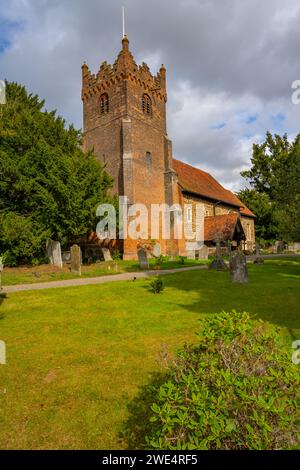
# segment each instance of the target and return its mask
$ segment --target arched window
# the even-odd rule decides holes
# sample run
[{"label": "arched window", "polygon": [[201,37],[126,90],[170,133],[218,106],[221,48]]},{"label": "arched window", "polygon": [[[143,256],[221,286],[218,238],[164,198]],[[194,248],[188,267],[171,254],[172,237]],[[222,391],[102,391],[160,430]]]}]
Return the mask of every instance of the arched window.
[{"label": "arched window", "polygon": [[147,151],[146,154],[146,162],[148,167],[150,167],[152,163],[152,156],[151,152]]},{"label": "arched window", "polygon": [[144,114],[151,115],[152,113],[152,105],[150,97],[146,94],[144,94],[142,98],[142,109]]},{"label": "arched window", "polygon": [[101,95],[100,100],[100,106],[101,114],[108,113],[109,111],[109,98],[107,93],[105,93]]}]

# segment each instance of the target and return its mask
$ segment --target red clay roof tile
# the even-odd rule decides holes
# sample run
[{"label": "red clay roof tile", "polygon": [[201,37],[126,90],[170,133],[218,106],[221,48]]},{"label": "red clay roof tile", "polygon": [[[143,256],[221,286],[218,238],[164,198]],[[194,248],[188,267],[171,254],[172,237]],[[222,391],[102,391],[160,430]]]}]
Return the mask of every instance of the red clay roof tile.
[{"label": "red clay roof tile", "polygon": [[233,238],[236,227],[239,222],[239,215],[235,212],[230,212],[232,213],[222,215],[205,217],[204,222],[204,241],[216,241],[217,239],[224,240],[232,240]]},{"label": "red clay roof tile", "polygon": [[208,173],[178,160],[173,159],[173,167],[178,176],[178,181],[183,190],[217,201],[221,201],[231,206],[238,207],[242,215],[246,215],[252,217],[256,216],[239,200],[237,196],[230,191],[226,189],[219,183]]}]

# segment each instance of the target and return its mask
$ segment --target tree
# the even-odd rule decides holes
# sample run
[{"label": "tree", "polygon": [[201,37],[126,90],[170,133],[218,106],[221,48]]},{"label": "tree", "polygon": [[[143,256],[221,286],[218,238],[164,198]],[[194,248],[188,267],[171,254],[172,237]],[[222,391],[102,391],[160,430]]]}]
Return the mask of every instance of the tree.
[{"label": "tree", "polygon": [[261,193],[254,189],[246,189],[241,190],[238,194],[238,196],[245,204],[256,216],[255,225],[256,237],[259,243],[264,240],[271,240],[276,238],[278,234],[278,228],[276,225],[274,218],[274,208],[269,196],[265,192]]},{"label": "tree", "polygon": [[10,264],[42,261],[45,255],[45,243],[48,238],[59,240],[63,245],[82,236],[95,229],[96,225],[95,213],[97,205],[108,200],[107,191],[111,184],[111,180],[92,152],[84,153],[81,148],[81,133],[72,126],[66,128],[65,122],[61,117],[57,117],[55,111],[50,112],[43,110],[45,101],[40,101],[38,97],[27,93],[25,88],[15,83],[7,83],[7,104],[3,106],[0,127],[0,252],[6,254],[6,258]]},{"label": "tree", "polygon": [[251,190],[247,189],[240,192],[239,197],[246,205],[258,215],[257,226],[260,236],[266,239],[271,239],[276,236],[287,241],[299,241],[300,235],[300,133],[293,142],[289,141],[287,135],[282,136],[267,133],[265,142],[253,145],[253,154],[251,160],[252,165],[250,169],[241,173],[243,177],[247,179],[251,186]]}]

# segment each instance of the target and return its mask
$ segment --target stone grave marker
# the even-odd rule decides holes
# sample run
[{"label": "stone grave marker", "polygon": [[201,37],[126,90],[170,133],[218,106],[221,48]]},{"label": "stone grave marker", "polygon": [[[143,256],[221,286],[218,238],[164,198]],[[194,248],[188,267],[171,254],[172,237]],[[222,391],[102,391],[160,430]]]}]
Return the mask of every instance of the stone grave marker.
[{"label": "stone grave marker", "polygon": [[140,267],[140,269],[144,270],[145,269],[149,269],[149,265],[147,253],[143,248],[141,248],[137,251],[139,263]]},{"label": "stone grave marker", "polygon": [[71,248],[71,272],[80,276],[81,274],[81,250],[79,246],[75,244]]},{"label": "stone grave marker", "polygon": [[223,270],[228,268],[227,267],[226,264],[222,257],[222,252],[220,242],[216,242],[216,247],[215,256],[213,261],[210,266],[211,269]]},{"label": "stone grave marker", "polygon": [[64,251],[66,252],[62,252],[62,259],[63,263],[70,264],[71,260],[71,255],[70,251]]},{"label": "stone grave marker", "polygon": [[232,282],[239,283],[248,283],[248,274],[246,261],[246,257],[242,251],[238,250],[233,253],[231,257],[229,267],[230,265],[230,271]]},{"label": "stone grave marker", "polygon": [[202,259],[207,260],[208,258],[208,249],[206,245],[202,245],[199,249],[198,251],[199,255],[198,254],[198,259]]},{"label": "stone grave marker", "polygon": [[107,263],[107,261],[112,261],[112,257],[109,249],[107,248],[102,248],[102,251],[104,259]]},{"label": "stone grave marker", "polygon": [[153,248],[153,256],[155,257],[159,257],[161,254],[161,247],[159,243],[156,243]]},{"label": "stone grave marker", "polygon": [[253,262],[256,264],[262,264],[264,263],[264,259],[260,256],[259,245],[256,241],[255,248],[255,257]]},{"label": "stone grave marker", "polygon": [[63,267],[62,255],[60,242],[51,240],[48,240],[46,246],[47,253],[48,257],[50,260],[50,264],[57,266],[61,268]]}]

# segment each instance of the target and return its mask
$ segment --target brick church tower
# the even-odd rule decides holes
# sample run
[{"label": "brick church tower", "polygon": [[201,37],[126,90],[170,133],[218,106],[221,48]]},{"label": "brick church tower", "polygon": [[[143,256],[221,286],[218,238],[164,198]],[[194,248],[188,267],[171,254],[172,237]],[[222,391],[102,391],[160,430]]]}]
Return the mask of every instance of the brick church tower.
[{"label": "brick church tower", "polygon": [[[178,200],[178,194],[176,174],[172,168],[172,145],[167,135],[166,120],[166,104],[167,100],[166,85],[166,68],[162,66],[158,74],[154,77],[145,63],[140,66],[137,65],[129,49],[129,39],[125,36],[122,41],[122,48],[113,66],[103,62],[97,74],[92,74],[85,63],[82,67],[82,86],[84,141],[84,150],[94,149],[96,155],[105,166],[107,171],[114,179],[113,193],[122,196],[127,196],[129,205],[136,203],[145,204],[149,209],[151,204],[159,204],[166,203],[171,205]],[[134,259],[137,255],[137,242],[133,240],[124,240],[123,253],[124,259]],[[159,240],[163,254],[175,254],[179,251],[176,242]]]}]

